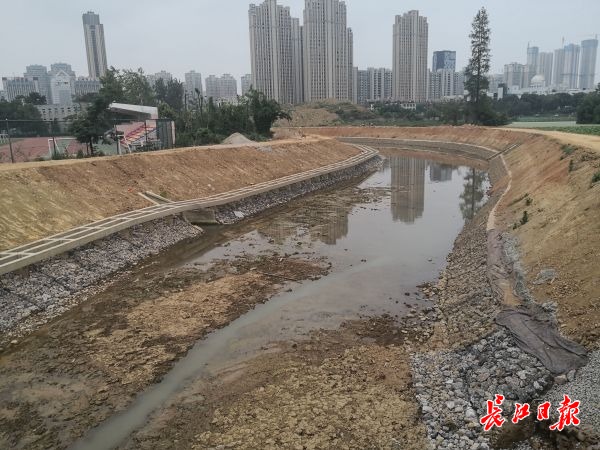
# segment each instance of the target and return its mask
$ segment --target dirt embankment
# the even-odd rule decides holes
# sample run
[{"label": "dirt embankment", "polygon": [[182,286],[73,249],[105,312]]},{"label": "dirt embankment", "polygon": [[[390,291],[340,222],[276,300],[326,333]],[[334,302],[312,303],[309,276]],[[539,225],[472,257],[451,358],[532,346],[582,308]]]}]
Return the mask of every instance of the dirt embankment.
[{"label": "dirt embankment", "polygon": [[222,192],[300,172],[346,159],[358,153],[357,149],[330,139],[308,138],[301,140],[290,140],[245,146],[218,146],[182,149],[104,158],[7,165],[0,165],[0,208],[3,212],[0,218],[0,249],[9,248],[109,216],[150,205],[137,193],[149,190],[173,200],[185,200]]},{"label": "dirt embankment", "polygon": [[[592,176],[600,170],[600,138],[556,132],[532,132],[464,126],[460,127],[395,128],[391,127],[338,127],[300,128],[305,135],[369,137],[437,140],[468,143],[485,146],[498,150],[508,149],[515,144],[520,145],[505,154],[506,163],[512,175],[512,187],[497,207],[500,227],[514,235],[520,240],[520,251],[529,286],[538,302],[553,301],[558,304],[558,316],[562,332],[568,337],[591,348],[599,348],[600,328],[600,221],[597,214],[600,209],[600,182],[592,183]],[[557,275],[544,283],[536,279],[541,269],[554,269]],[[493,189],[504,188],[507,182],[501,181]],[[299,129],[289,129],[296,133]]]}]

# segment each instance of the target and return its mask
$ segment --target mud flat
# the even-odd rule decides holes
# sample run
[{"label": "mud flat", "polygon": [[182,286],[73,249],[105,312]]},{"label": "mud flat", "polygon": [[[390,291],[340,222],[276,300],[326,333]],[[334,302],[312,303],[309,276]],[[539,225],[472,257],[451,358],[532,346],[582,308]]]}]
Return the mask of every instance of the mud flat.
[{"label": "mud flat", "polygon": [[[2,335],[0,345],[7,345],[16,337],[30,332],[49,320],[63,313],[86,298],[88,291],[96,290],[96,285],[108,277],[135,265],[143,259],[156,254],[180,241],[198,236],[202,233],[201,229],[193,226],[178,216],[137,226],[67,253],[31,266],[23,270],[0,276],[0,331]],[[215,216],[218,222],[230,224],[312,192],[361,176],[380,165],[380,158],[375,157],[367,161],[352,167],[248,198],[216,209]]]}]

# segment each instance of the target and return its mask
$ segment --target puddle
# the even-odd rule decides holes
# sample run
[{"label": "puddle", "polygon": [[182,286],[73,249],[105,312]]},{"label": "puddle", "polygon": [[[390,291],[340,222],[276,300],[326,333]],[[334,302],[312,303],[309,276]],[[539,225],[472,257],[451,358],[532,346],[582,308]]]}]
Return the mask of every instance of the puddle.
[{"label": "puddle", "polygon": [[359,184],[310,196],[258,218],[230,227],[214,227],[201,239],[173,249],[163,256],[161,270],[190,265],[207,269],[217,259],[232,259],[244,254],[273,253],[318,256],[332,264],[329,275],[314,281],[286,282],[286,290],[198,342],[160,382],[139,395],[127,410],[110,418],[77,443],[74,448],[103,449],[116,447],[145,422],[150,415],[194,378],[215,375],[266,348],[273,342],[302,338],[314,329],[336,329],[343,321],[384,314],[399,317],[407,312],[406,303],[425,307],[429,302],[419,295],[416,285],[436,278],[452,248],[453,241],[465,222],[486,200],[487,178],[484,173],[464,166],[459,167],[405,156],[387,156],[381,169]]}]

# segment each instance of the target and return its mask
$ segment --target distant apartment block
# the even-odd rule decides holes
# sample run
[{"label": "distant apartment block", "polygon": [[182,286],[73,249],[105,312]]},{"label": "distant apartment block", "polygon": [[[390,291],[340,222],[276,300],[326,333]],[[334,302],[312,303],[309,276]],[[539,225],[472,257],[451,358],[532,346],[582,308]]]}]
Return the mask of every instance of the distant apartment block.
[{"label": "distant apartment block", "polygon": [[3,77],[2,81],[5,99],[10,102],[19,96],[25,96],[25,97],[34,92],[40,93],[39,83],[37,77]]},{"label": "distant apartment block", "polygon": [[460,72],[456,72],[452,70],[440,69],[434,72],[429,70],[427,93],[427,100],[434,102],[455,98],[461,98],[464,94],[464,74]]},{"label": "distant apartment block", "polygon": [[353,39],[352,30],[347,27],[347,16],[346,3],[338,0],[305,0],[304,19],[302,33],[304,100],[310,102],[326,99],[352,100],[353,46]]},{"label": "distant apartment block", "polygon": [[432,68],[432,72],[436,72],[438,70],[445,70],[456,71],[456,52],[448,50],[443,50],[439,51],[433,51]]},{"label": "distant apartment block", "polygon": [[220,77],[211,75],[205,79],[206,95],[207,98],[213,98],[214,101],[219,102],[232,102],[237,101],[237,81],[231,74],[224,74]]},{"label": "distant apartment block", "polygon": [[530,68],[531,78],[539,73],[538,69],[539,59],[539,47],[535,46],[528,46],[527,51],[527,64]]},{"label": "distant apartment block", "polygon": [[303,99],[301,82],[302,66],[301,28],[298,19],[291,17],[289,7],[284,7],[277,4],[276,0],[265,0],[261,5],[251,4],[249,8],[249,24],[252,82],[253,86],[269,98],[285,104],[300,103]]},{"label": "distant apartment block", "polygon": [[251,87],[253,87],[252,80],[252,75],[250,74],[245,74],[240,78],[241,90],[241,94],[244,95],[250,91]]},{"label": "distant apartment block", "polygon": [[53,101],[53,104],[67,105],[72,103],[72,97],[74,88],[73,77],[69,74],[62,70],[60,70],[51,76],[51,82],[50,86],[51,92],[51,97]]},{"label": "distant apartment block", "polygon": [[184,85],[184,89],[187,96],[188,101],[191,101],[191,99],[197,99],[198,96],[202,97],[203,95],[202,75],[192,70],[184,75],[185,80]]},{"label": "distant apartment block", "polygon": [[99,15],[89,11],[82,15],[86,51],[89,77],[93,79],[98,79],[106,73],[108,67],[107,62],[103,24],[100,23]]},{"label": "distant apartment block", "polygon": [[24,78],[38,78],[39,94],[45,97],[47,105],[52,103],[50,88],[50,76],[46,67],[42,65],[28,65],[24,74]]},{"label": "distant apartment block", "polygon": [[403,102],[412,102],[421,103],[426,100],[427,88],[427,59],[428,37],[428,25],[426,17],[420,16],[418,11],[413,10],[401,15],[397,15],[393,29],[393,75],[392,94],[394,99]]},{"label": "distant apartment block", "polygon": [[596,86],[595,81],[595,73],[597,56],[598,46],[598,38],[594,39],[589,39],[581,41],[581,61],[579,77],[579,89],[594,90]]},{"label": "distant apartment block", "polygon": [[514,91],[522,89],[529,87],[530,81],[532,77],[531,74],[531,70],[530,65],[513,62],[504,66],[504,81],[508,89]]},{"label": "distant apartment block", "polygon": [[77,76],[76,75],[72,68],[70,64],[62,62],[59,62],[51,64],[49,73],[51,76],[56,74],[61,71],[62,71],[73,77]]},{"label": "distant apartment block", "polygon": [[537,71],[536,75],[543,75],[544,77],[545,86],[551,86],[553,82],[553,56],[554,56],[552,52],[540,52],[539,54],[537,66]]},{"label": "distant apartment block", "polygon": [[360,70],[354,67],[353,74],[353,102],[359,104],[366,104],[370,102],[378,102],[389,101],[392,97],[392,70],[385,68],[374,68],[370,67],[365,70]]},{"label": "distant apartment block", "polygon": [[101,87],[101,83],[99,79],[94,79],[86,77],[77,77],[73,82],[73,94],[76,98],[87,94],[98,93]]},{"label": "distant apartment block", "polygon": [[581,49],[579,45],[574,44],[570,44],[564,47],[564,62],[562,74],[562,84],[569,89],[575,89],[578,87],[579,75],[579,61]]},{"label": "distant apartment block", "polygon": [[367,70],[359,70],[356,66],[353,69],[353,86],[352,91],[353,95],[352,102],[356,104],[360,104],[362,105],[367,104],[369,95],[369,79]]},{"label": "distant apartment block", "polygon": [[146,75],[146,78],[151,86],[154,87],[154,86],[159,79],[163,81],[165,84],[172,80],[173,78],[172,74],[169,72],[162,70],[154,74],[150,74]]}]

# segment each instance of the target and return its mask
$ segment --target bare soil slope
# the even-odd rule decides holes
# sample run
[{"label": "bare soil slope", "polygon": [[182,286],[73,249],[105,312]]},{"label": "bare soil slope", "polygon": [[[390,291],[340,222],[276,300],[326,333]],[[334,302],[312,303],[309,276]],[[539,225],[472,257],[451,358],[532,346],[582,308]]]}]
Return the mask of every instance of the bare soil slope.
[{"label": "bare soil slope", "polygon": [[345,159],[358,153],[357,149],[330,139],[309,138],[266,143],[254,146],[222,146],[202,147],[84,160],[76,160],[0,165],[0,249],[9,248],[115,214],[150,205],[137,193],[149,190],[173,200],[185,200],[234,189],[307,170]]}]

